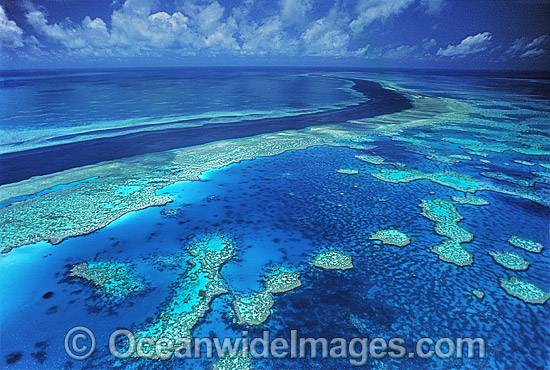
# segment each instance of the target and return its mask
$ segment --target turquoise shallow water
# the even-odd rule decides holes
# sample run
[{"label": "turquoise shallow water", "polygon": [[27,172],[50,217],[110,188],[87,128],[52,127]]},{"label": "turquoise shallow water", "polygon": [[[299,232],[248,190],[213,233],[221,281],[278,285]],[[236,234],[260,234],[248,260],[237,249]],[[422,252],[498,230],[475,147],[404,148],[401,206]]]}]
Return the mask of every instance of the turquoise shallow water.
[{"label": "turquoise shallow water", "polygon": [[[487,341],[487,359],[436,359],[368,360],[365,368],[430,369],[542,369],[548,366],[549,330],[549,305],[529,305],[509,295],[499,286],[499,280],[516,275],[550,292],[550,238],[548,234],[549,208],[521,197],[485,190],[474,194],[490,202],[488,206],[455,205],[464,218],[458,224],[475,236],[472,242],[463,245],[474,256],[473,266],[459,267],[441,260],[430,249],[445,239],[434,232],[434,223],[421,215],[420,200],[440,198],[446,201],[464,193],[425,179],[396,185],[372,177],[379,167],[356,159],[356,154],[380,155],[388,162],[399,162],[424,173],[456,171],[507,189],[527,189],[545,195],[549,185],[542,180],[525,185],[512,184],[509,179],[489,177],[481,173],[504,173],[513,179],[532,180],[535,172],[547,173],[548,156],[524,154],[509,150],[503,152],[485,151],[488,157],[469,155],[463,147],[442,138],[478,139],[488,146],[501,143],[522,147],[497,126],[488,140],[485,132],[463,131],[469,128],[492,128],[492,122],[514,125],[530,120],[535,135],[548,136],[549,112],[540,109],[541,98],[524,92],[488,91],[482,80],[463,82],[456,89],[470,89],[469,101],[484,107],[483,116],[474,115],[452,127],[423,126],[406,129],[398,137],[421,140],[425,146],[380,135],[356,148],[321,146],[243,162],[205,173],[199,181],[177,183],[161,190],[174,200],[165,206],[130,213],[101,230],[88,235],[72,238],[54,246],[43,242],[15,249],[1,258],[3,278],[0,284],[2,343],[0,350],[2,365],[12,369],[45,368],[207,368],[212,360],[173,360],[163,363],[132,360],[114,361],[107,351],[108,336],[117,328],[140,329],[162,311],[179,275],[186,272],[186,264],[173,267],[152,262],[154,257],[182,255],[184,262],[191,257],[186,249],[191,236],[218,231],[235,239],[238,252],[221,270],[231,293],[214,298],[211,309],[192,331],[198,337],[239,337],[244,327],[237,324],[232,316],[232,295],[260,291],[263,275],[276,263],[294,267],[301,273],[302,287],[277,296],[269,319],[258,327],[248,328],[251,337],[261,337],[261,330],[270,330],[272,336],[288,337],[290,329],[297,329],[302,337],[403,337],[409,350],[420,337],[481,337]],[[144,280],[146,289],[119,302],[107,299],[89,284],[68,275],[71,265],[94,260],[113,260],[130,263]],[[98,345],[95,354],[83,363],[70,360],[63,349],[63,338],[70,327],[84,324],[95,333]],[[287,360],[262,359],[253,361],[254,367],[269,369],[295,368],[299,369],[352,368],[347,360]],[[320,248],[334,247],[352,256],[354,268],[343,272],[322,270],[309,263]],[[489,251],[515,251],[531,263],[527,271],[512,272],[494,263]],[[411,236],[411,244],[401,248],[368,239],[373,232],[395,227]],[[526,252],[506,242],[511,235],[523,235],[546,246],[540,254]],[[451,92],[410,76],[409,84],[441,94]],[[472,158],[446,163],[434,159],[433,153],[468,155]],[[6,360],[20,351],[22,358],[8,366]],[[474,288],[486,293],[482,301],[471,294]],[[360,171],[355,175],[337,173],[342,168]],[[531,167],[513,160],[530,161]],[[49,299],[43,294],[53,292]]]}]

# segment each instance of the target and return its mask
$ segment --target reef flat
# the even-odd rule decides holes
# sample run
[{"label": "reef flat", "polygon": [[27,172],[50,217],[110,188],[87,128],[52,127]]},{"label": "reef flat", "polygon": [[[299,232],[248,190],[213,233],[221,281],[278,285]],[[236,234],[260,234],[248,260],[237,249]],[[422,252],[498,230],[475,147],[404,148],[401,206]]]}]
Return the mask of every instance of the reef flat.
[{"label": "reef flat", "polygon": [[490,252],[490,254],[497,263],[506,268],[512,270],[520,271],[525,270],[529,267],[529,263],[522,257],[518,254],[514,252]]},{"label": "reef flat", "polygon": [[[158,193],[166,186],[186,180],[197,180],[204,172],[257,157],[272,156],[291,150],[303,149],[318,145],[353,147],[365,137],[377,132],[384,135],[396,129],[378,125],[373,128],[367,120],[353,127],[344,127],[337,125],[327,125],[260,135],[238,139],[232,139],[181,149],[126,158],[102,164],[81,167],[0,186],[0,202],[32,195],[49,188],[91,178],[95,179],[75,186],[10,204],[0,209],[0,247],[3,253],[20,246],[45,240],[55,244],[69,237],[86,234],[102,228],[127,213],[153,206],[165,205],[171,198]],[[463,116],[470,109],[465,105],[448,98],[425,98],[412,100],[413,108],[399,118],[405,127],[417,124],[425,124]],[[389,119],[392,115],[380,116],[381,120]]]},{"label": "reef flat", "polygon": [[[221,267],[234,256],[235,250],[234,241],[223,235],[214,233],[198,237],[189,242],[188,250],[192,257],[189,261],[190,268],[182,274],[181,278],[174,287],[165,305],[160,308],[156,319],[144,329],[135,336],[139,338],[149,337],[156,341],[160,339],[169,339],[173,348],[167,348],[166,352],[170,354],[177,348],[184,347],[192,337],[192,330],[200,319],[204,316],[209,309],[212,299],[217,296],[228,292],[220,272]],[[150,358],[165,360],[169,358],[162,358],[153,350]]]},{"label": "reef flat", "polygon": [[343,174],[351,175],[358,174],[359,172],[358,170],[350,169],[338,169],[337,172]]},{"label": "reef flat", "polygon": [[332,249],[328,249],[330,250],[322,251],[315,256],[312,261],[313,265],[320,268],[332,270],[345,270],[353,268],[352,258],[342,252]]},{"label": "reef flat", "polygon": [[145,181],[133,177],[125,178],[117,176],[107,176],[100,181],[96,180],[70,188],[63,189],[34,198],[19,202],[4,208],[0,209],[0,217],[3,221],[0,227],[0,233],[2,253],[8,253],[12,248],[45,240],[53,244],[58,244],[67,237],[87,234],[102,228],[129,212],[140,210],[152,206],[164,205],[172,200],[167,196],[156,194],[154,186],[155,180]]},{"label": "reef flat", "polygon": [[540,288],[534,284],[520,279],[512,276],[509,280],[501,280],[500,285],[508,294],[512,296],[520,299],[526,303],[533,304],[543,304],[550,299],[550,293],[545,292]]},{"label": "reef flat", "polygon": [[252,140],[238,140],[211,144],[206,146],[169,153],[162,153],[144,158],[135,158],[123,160],[119,162],[66,171],[54,176],[50,175],[41,181],[27,180],[18,186],[12,184],[0,188],[0,199],[5,200],[48,188],[60,183],[70,183],[75,178],[89,178],[88,173],[94,173],[97,178],[93,180],[79,185],[15,203],[0,209],[0,234],[2,253],[9,252],[12,248],[45,240],[55,244],[69,237],[90,233],[107,225],[127,213],[152,206],[163,205],[171,201],[169,197],[159,194],[159,190],[178,181],[197,180],[201,174],[211,169],[223,167],[240,161],[260,156],[269,156],[281,153],[290,149],[300,149],[315,145],[333,142],[337,139],[348,136],[345,131],[317,128],[305,133],[283,133],[268,135]]},{"label": "reef flat", "polygon": [[233,305],[236,316],[237,323],[241,325],[259,325],[265,322],[270,315],[274,302],[273,296],[268,292],[266,290],[248,295],[236,295]]},{"label": "reef flat", "polygon": [[213,364],[212,367],[213,370],[247,370],[251,369],[251,359],[245,351],[241,350],[232,354],[227,355],[219,359],[219,361]]},{"label": "reef flat", "polygon": [[386,229],[384,230],[380,230],[374,233],[369,239],[375,240],[379,240],[386,244],[394,245],[396,246],[403,247],[410,244],[410,239],[408,235],[398,230],[390,229]]},{"label": "reef flat", "polygon": [[519,197],[533,201],[542,205],[550,205],[550,199],[547,193],[537,193],[523,187],[518,189],[514,188],[512,189],[478,180],[469,175],[448,171],[428,174],[420,171],[409,169],[400,169],[380,168],[377,173],[371,173],[372,176],[383,181],[395,183],[406,183],[418,180],[429,180],[435,183],[452,188],[459,191],[474,193],[478,191],[484,190],[519,196]]},{"label": "reef flat", "polygon": [[123,298],[132,293],[142,290],[144,286],[142,279],[137,276],[133,271],[131,266],[125,263],[106,261],[92,261],[90,262],[84,262],[73,266],[70,271],[70,276],[81,278],[92,283],[104,293],[117,299]]},{"label": "reef flat", "polygon": [[422,200],[420,205],[422,209],[422,215],[436,223],[434,229],[437,234],[449,238],[433,248],[432,251],[438,255],[441,260],[452,263],[458,266],[467,266],[473,264],[473,256],[460,244],[469,242],[473,239],[473,235],[456,224],[463,218],[452,203],[439,199],[432,200]]},{"label": "reef flat", "polygon": [[453,196],[452,199],[455,202],[459,204],[465,204],[478,206],[489,205],[490,203],[486,200],[482,198],[473,195],[469,193],[465,194],[467,195],[461,196]]},{"label": "reef flat", "polygon": [[535,253],[539,253],[543,250],[543,245],[541,244],[528,239],[516,236],[511,236],[508,240],[508,242],[514,246],[525,250],[529,252]]},{"label": "reef flat", "polygon": [[299,277],[299,273],[292,269],[280,266],[265,276],[264,281],[265,289],[256,293],[245,295],[236,294],[233,303],[233,307],[236,315],[237,323],[241,325],[259,325],[265,322],[271,313],[271,310],[275,302],[273,294],[288,292],[302,285]]}]

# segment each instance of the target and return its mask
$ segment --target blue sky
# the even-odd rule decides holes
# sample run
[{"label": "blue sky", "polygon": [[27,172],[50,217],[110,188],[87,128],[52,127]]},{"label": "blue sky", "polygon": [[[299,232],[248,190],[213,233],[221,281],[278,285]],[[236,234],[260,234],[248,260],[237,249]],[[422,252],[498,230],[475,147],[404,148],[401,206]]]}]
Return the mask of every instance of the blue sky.
[{"label": "blue sky", "polygon": [[38,68],[73,67],[259,65],[433,68],[525,69],[550,69],[550,0],[335,0],[331,1],[309,0],[83,0],[0,0],[0,68]]}]

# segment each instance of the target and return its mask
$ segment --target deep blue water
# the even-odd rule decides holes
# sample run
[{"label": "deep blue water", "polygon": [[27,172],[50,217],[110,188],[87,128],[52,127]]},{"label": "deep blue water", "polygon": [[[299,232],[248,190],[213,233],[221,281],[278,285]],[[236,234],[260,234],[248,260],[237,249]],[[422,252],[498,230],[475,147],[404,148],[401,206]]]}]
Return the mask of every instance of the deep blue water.
[{"label": "deep blue water", "polygon": [[[184,253],[188,236],[219,231],[236,239],[238,255],[221,269],[229,289],[237,294],[260,290],[262,277],[272,264],[289,264],[301,272],[302,286],[288,293],[276,295],[272,315],[261,327],[249,329],[251,337],[259,337],[265,328],[274,336],[288,337],[290,329],[297,329],[302,337],[403,337],[409,348],[420,337],[483,337],[487,342],[487,359],[439,360],[369,360],[365,368],[379,369],[382,362],[393,369],[542,369],[549,366],[550,320],[548,305],[528,305],[505,293],[498,281],[516,275],[550,291],[550,237],[548,231],[549,209],[531,201],[487,190],[475,193],[490,202],[489,206],[456,205],[464,218],[459,224],[474,235],[474,241],[465,245],[476,261],[472,266],[461,268],[438,259],[430,250],[444,239],[433,231],[433,222],[420,215],[420,200],[438,198],[449,201],[461,192],[425,180],[402,184],[385,183],[369,175],[376,168],[354,157],[361,154],[375,154],[425,172],[451,170],[498,183],[480,176],[480,170],[502,171],[518,178],[530,178],[532,169],[512,163],[513,158],[548,164],[547,156],[529,156],[514,152],[490,153],[490,163],[479,162],[480,158],[448,164],[426,159],[423,155],[406,150],[415,146],[377,136],[374,143],[365,143],[365,150],[322,146],[247,161],[205,173],[199,181],[174,184],[161,191],[174,199],[173,203],[128,214],[101,230],[51,246],[44,242],[18,248],[2,257],[1,306],[0,326],[2,330],[0,353],[1,366],[11,369],[45,368],[50,369],[89,368],[207,368],[209,361],[174,360],[163,364],[128,360],[114,363],[107,351],[108,336],[117,328],[140,329],[157,314],[182,270],[156,269],[148,257]],[[525,88],[511,92],[508,82],[460,76],[413,76],[385,75],[386,79],[426,93],[456,97],[501,111],[487,120],[503,118],[501,110],[511,109],[507,120],[524,120],[515,113],[532,114],[541,123],[540,131],[548,135],[548,114],[538,88],[545,81],[521,81]],[[131,262],[147,284],[147,290],[118,303],[108,302],[88,285],[67,277],[70,266],[84,261],[104,259]],[[223,295],[214,299],[212,309],[193,331],[195,336],[238,337],[243,329],[226,314],[231,313],[231,295]],[[83,324],[93,330],[99,343],[95,354],[83,363],[70,360],[63,349],[63,339],[69,328]],[[354,268],[344,272],[321,270],[309,264],[316,251],[332,246],[352,255]],[[347,360],[254,360],[254,367],[267,369],[301,369],[352,368]],[[439,140],[445,136],[468,138],[472,133],[423,127],[404,130],[402,138],[421,133],[431,135],[430,146],[440,154],[466,154],[458,145]],[[526,272],[509,272],[493,262],[489,250],[516,251],[532,264]],[[396,227],[412,238],[410,246],[398,248],[367,239],[376,230]],[[505,241],[513,234],[524,235],[547,246],[539,255],[514,248]],[[6,365],[6,358],[17,351],[24,354],[14,365]],[[358,175],[337,174],[339,167],[360,170]],[[470,294],[471,289],[483,289],[486,298],[479,300]],[[177,209],[176,217],[165,217],[162,209]],[[367,72],[346,75],[355,78],[369,78]],[[42,296],[51,290],[53,297],[46,299]],[[548,187],[537,182],[536,190]]]},{"label": "deep blue water", "polygon": [[[0,161],[3,170],[0,176],[0,184],[11,183],[76,167],[137,155],[158,152],[222,140],[326,124],[332,124],[397,112],[411,107],[409,100],[404,96],[370,81],[321,75],[300,74],[296,71],[275,71],[263,72],[205,70],[124,71],[92,74],[46,75],[42,78],[6,77],[0,92],[9,96],[4,118],[0,110],[0,131],[4,140]],[[103,96],[99,101],[89,102],[73,90],[96,86],[99,76],[107,82],[101,84],[106,91],[91,92],[90,96]],[[37,103],[32,98],[45,82],[53,86],[75,86],[68,88],[39,90],[45,97]],[[60,101],[58,111],[48,106],[59,97]],[[85,120],[73,118],[72,112],[80,112],[86,116]],[[155,107],[159,105],[163,108],[142,113],[143,107]],[[25,110],[25,114],[12,114],[17,109]],[[111,118],[109,122],[97,114],[104,114]],[[36,105],[35,109],[29,109],[26,104]],[[117,108],[119,104],[133,106]],[[27,122],[42,122],[38,126]],[[130,98],[129,93],[139,97]]]},{"label": "deep blue water", "polygon": [[314,78],[306,75],[292,74],[272,70],[254,71],[207,69],[174,69],[170,70],[110,70],[89,72],[73,71],[62,72],[3,73],[0,82],[0,97],[4,103],[0,109],[1,129],[18,130],[39,130],[57,128],[105,129],[127,125],[134,126],[138,123],[152,124],[168,121],[223,118],[241,119],[248,116],[261,115],[281,115],[296,114],[334,107],[355,104],[361,99],[352,99],[346,85],[339,80],[328,78]]}]

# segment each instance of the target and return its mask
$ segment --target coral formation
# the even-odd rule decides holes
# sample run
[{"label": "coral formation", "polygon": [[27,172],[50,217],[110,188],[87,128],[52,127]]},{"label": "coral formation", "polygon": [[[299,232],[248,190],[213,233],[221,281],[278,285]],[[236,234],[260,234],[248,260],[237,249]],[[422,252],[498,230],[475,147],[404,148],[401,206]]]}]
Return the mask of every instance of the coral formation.
[{"label": "coral formation", "polygon": [[489,253],[497,263],[508,269],[518,271],[525,270],[529,267],[529,263],[523,257],[518,254],[514,252],[491,252]]},{"label": "coral formation", "polygon": [[259,292],[246,295],[235,295],[235,299],[233,303],[233,307],[235,312],[238,324],[243,325],[259,325],[266,321],[271,313],[271,309],[274,304],[273,294],[282,293],[289,291],[301,286],[301,282],[299,278],[299,273],[290,268],[282,266],[277,266],[269,273],[265,275],[264,282],[265,289]]},{"label": "coral formation", "polygon": [[314,266],[326,269],[331,269],[344,270],[353,268],[352,259],[351,257],[341,252],[336,250],[330,249],[319,253],[315,256],[312,262]]},{"label": "coral formation", "polygon": [[473,195],[469,193],[467,193],[463,196],[451,196],[453,197],[451,199],[455,202],[459,204],[463,204],[479,206],[487,205],[491,204],[488,201],[482,198]]},{"label": "coral formation", "polygon": [[104,293],[117,298],[123,298],[132,293],[143,289],[143,283],[141,279],[135,275],[130,265],[125,263],[106,261],[94,261],[90,262],[85,262],[73,266],[70,271],[70,276],[78,277],[90,281]]},{"label": "coral formation", "polygon": [[[161,338],[172,340],[174,348],[180,347],[191,338],[191,332],[197,323],[205,314],[209,310],[211,301],[214,297],[227,292],[223,279],[220,274],[220,270],[223,264],[230,260],[234,256],[235,246],[233,240],[221,234],[214,233],[195,238],[189,244],[188,250],[192,257],[189,262],[190,267],[182,276],[172,290],[169,298],[165,305],[161,307],[156,319],[143,330],[136,334],[136,338],[149,337],[155,341]],[[158,359],[158,353],[152,353],[153,359]]]},{"label": "coral formation", "polygon": [[350,169],[338,169],[337,172],[343,174],[351,175],[356,174],[360,173],[359,172],[358,170]]},{"label": "coral formation", "polygon": [[516,247],[521,248],[529,252],[535,253],[539,253],[541,252],[543,248],[542,244],[533,241],[528,239],[516,236],[511,236],[508,240],[508,242]]},{"label": "coral formation", "polygon": [[[474,193],[477,191],[485,190],[517,196],[546,206],[550,204],[549,194],[528,189],[524,186],[519,186],[524,183],[520,181],[518,186],[518,181],[513,181],[517,187],[512,188],[501,185],[481,181],[475,179],[470,175],[447,171],[439,173],[425,173],[415,170],[403,168],[397,169],[380,168],[377,173],[371,173],[372,176],[382,181],[394,183],[405,183],[417,180],[428,180],[441,185],[452,188],[456,190],[468,193]],[[537,181],[542,181],[539,176]],[[532,183],[528,181],[528,186]]]},{"label": "coral formation", "polygon": [[435,232],[440,235],[445,236],[459,243],[465,243],[469,242],[473,240],[473,235],[469,232],[456,224],[452,222],[437,222],[434,228]]},{"label": "coral formation", "polygon": [[452,263],[458,266],[465,266],[473,264],[473,257],[459,242],[449,239],[444,241],[440,244],[432,248],[432,252],[436,253],[441,260]]},{"label": "coral formation", "polygon": [[299,273],[291,269],[286,268],[281,266],[277,268],[272,272],[265,276],[265,282],[266,290],[272,293],[281,293],[289,291],[301,286],[301,282],[299,278]]},{"label": "coral formation", "polygon": [[483,299],[485,295],[486,294],[482,291],[475,289],[473,291],[472,289],[472,294],[479,299]]},{"label": "coral formation", "polygon": [[458,222],[463,219],[459,212],[453,204],[438,198],[431,200],[421,200],[422,215],[427,218],[435,222],[442,223],[454,223]]},{"label": "coral formation", "polygon": [[378,173],[372,173],[371,175],[376,178],[383,181],[397,183],[403,183],[421,179],[425,178],[421,172],[413,170],[397,169],[380,168]]},{"label": "coral formation", "polygon": [[379,165],[384,163],[385,161],[385,159],[383,157],[374,155],[369,155],[363,154],[365,155],[356,155],[355,157],[361,160],[362,161],[372,164]]},{"label": "coral formation", "polygon": [[212,370],[249,370],[251,367],[251,360],[246,350],[241,350],[227,355],[220,358],[217,362],[212,365]]},{"label": "coral formation", "polygon": [[522,280],[516,277],[512,277],[507,280],[502,279],[500,282],[500,286],[510,295],[519,299],[526,303],[535,304],[543,304],[550,299],[550,293],[544,291],[536,285],[532,283]]},{"label": "coral formation", "polygon": [[369,239],[375,240],[379,240],[386,244],[394,245],[402,247],[410,244],[410,239],[408,235],[398,230],[392,229],[387,229],[383,230],[380,230],[373,234]]},{"label": "coral formation", "polygon": [[[209,170],[223,167],[240,161],[258,157],[276,155],[292,149],[302,149],[317,145],[352,146],[350,139],[362,139],[362,131],[351,132],[340,127],[328,125],[289,132],[279,132],[260,135],[252,138],[233,139],[187,148],[138,156],[69,170],[54,174],[25,180],[19,183],[0,186],[0,202],[26,197],[23,201],[14,201],[0,209],[0,249],[4,254],[17,247],[45,240],[53,244],[59,243],[69,237],[87,234],[102,228],[130,212],[153,206],[162,206],[172,201],[169,197],[158,192],[166,186],[182,181],[198,180],[200,175]],[[77,185],[58,189],[56,185],[74,183],[80,181]],[[45,188],[57,189],[43,194]],[[82,183],[82,178],[91,180]],[[348,140],[345,144],[338,140]]]},{"label": "coral formation", "polygon": [[247,324],[248,325],[258,325],[263,323],[270,315],[272,306],[274,305],[274,300],[272,294],[264,290],[264,291],[242,296],[236,295],[233,304],[237,319],[237,323],[241,325]]},{"label": "coral formation", "polygon": [[433,230],[438,234],[449,238],[433,248],[432,252],[436,253],[443,261],[449,262],[459,266],[465,266],[473,264],[473,256],[460,244],[469,242],[473,239],[473,235],[461,227],[456,224],[463,219],[454,204],[440,199],[434,199],[432,200],[422,200],[420,205],[422,209],[422,215],[436,223]]}]

